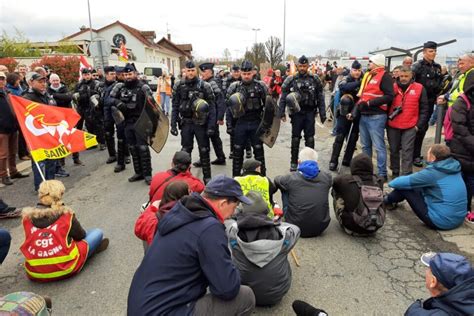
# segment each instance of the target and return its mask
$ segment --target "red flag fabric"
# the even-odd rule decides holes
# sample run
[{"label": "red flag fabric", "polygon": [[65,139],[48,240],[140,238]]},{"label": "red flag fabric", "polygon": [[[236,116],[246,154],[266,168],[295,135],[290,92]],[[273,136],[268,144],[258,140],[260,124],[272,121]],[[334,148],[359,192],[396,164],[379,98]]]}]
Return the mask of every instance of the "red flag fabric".
[{"label": "red flag fabric", "polygon": [[124,62],[128,62],[128,56],[126,47],[124,43],[122,41],[120,44],[119,60],[120,60]]},{"label": "red flag fabric", "polygon": [[39,161],[47,159],[58,159],[63,158],[74,152],[78,152],[97,145],[96,135],[91,134],[74,128],[79,120],[81,116],[72,109],[64,108],[37,103],[17,96],[10,96],[12,106],[27,144],[30,149],[30,153],[35,161]]}]

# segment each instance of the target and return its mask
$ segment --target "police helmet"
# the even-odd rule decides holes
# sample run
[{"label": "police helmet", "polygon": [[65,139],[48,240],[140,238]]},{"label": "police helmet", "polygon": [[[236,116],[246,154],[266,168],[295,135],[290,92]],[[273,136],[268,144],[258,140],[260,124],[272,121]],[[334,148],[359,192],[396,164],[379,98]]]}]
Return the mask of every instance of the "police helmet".
[{"label": "police helmet", "polygon": [[252,62],[251,62],[248,60],[244,60],[241,65],[241,71],[245,72],[249,72],[252,71],[254,66],[253,66]]},{"label": "police helmet", "polygon": [[286,103],[289,109],[291,115],[292,114],[299,112],[301,109],[299,103],[299,102],[301,99],[301,95],[297,92],[290,92],[286,97]]},{"label": "police helmet", "polygon": [[199,125],[203,125],[207,123],[207,121],[209,110],[209,105],[207,101],[203,99],[199,98],[197,98],[193,101],[192,105],[194,110],[194,121]]},{"label": "police helmet", "polygon": [[348,94],[345,94],[341,97],[340,102],[340,114],[344,116],[350,113],[352,110],[354,106],[354,100],[352,95]]},{"label": "police helmet", "polygon": [[244,96],[241,92],[236,92],[229,97],[229,104],[232,115],[234,118],[238,118],[244,115],[245,114],[244,105],[246,101]]}]

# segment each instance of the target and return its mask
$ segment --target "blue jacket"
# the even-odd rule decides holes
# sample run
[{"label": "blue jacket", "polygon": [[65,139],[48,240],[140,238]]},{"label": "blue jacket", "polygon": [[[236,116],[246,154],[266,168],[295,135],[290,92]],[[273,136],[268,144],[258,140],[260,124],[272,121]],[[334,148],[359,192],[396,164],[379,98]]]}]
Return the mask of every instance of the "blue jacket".
[{"label": "blue jacket", "polygon": [[447,230],[456,228],[462,224],[466,215],[467,194],[466,189],[461,173],[461,167],[459,162],[453,158],[449,158],[444,160],[431,163],[424,169],[419,172],[410,175],[398,177],[390,182],[389,186],[395,189],[407,190],[414,189],[421,189],[426,204],[428,208],[428,215],[431,220],[438,228]]},{"label": "blue jacket", "polygon": [[418,300],[411,305],[406,312],[404,316],[449,316],[474,315],[474,276],[453,288],[439,296],[430,298],[425,301]]},{"label": "blue jacket", "polygon": [[224,225],[217,219],[212,209],[198,193],[182,198],[159,223],[157,233],[144,258],[133,278],[128,297],[128,315],[189,315],[193,314],[195,302],[205,294],[208,286],[213,295],[223,300],[230,300],[236,297],[239,292],[241,279],[239,272],[232,262]]}]

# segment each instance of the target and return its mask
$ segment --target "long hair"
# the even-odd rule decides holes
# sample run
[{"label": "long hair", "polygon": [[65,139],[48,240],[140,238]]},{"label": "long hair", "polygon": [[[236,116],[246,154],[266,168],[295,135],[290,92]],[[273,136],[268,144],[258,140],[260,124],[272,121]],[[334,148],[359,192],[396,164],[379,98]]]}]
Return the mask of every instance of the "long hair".
[{"label": "long hair", "polygon": [[160,207],[168,203],[173,201],[177,201],[183,197],[187,195],[189,195],[189,187],[187,183],[183,181],[175,181],[171,182],[166,186],[160,203]]}]

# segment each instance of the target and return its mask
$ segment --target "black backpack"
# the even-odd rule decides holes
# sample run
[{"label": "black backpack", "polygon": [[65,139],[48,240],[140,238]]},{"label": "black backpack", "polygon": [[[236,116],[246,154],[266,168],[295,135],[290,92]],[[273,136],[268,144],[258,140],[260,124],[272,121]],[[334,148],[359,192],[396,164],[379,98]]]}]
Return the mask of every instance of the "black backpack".
[{"label": "black backpack", "polygon": [[[353,220],[355,224],[368,233],[373,233],[375,232],[384,225],[385,217],[385,210],[383,207],[383,191],[377,185],[368,185],[364,184],[359,176],[353,176],[354,180],[350,181],[357,184],[359,191],[359,202],[357,207],[352,214]],[[374,175],[374,184],[377,184],[377,179]]]}]

